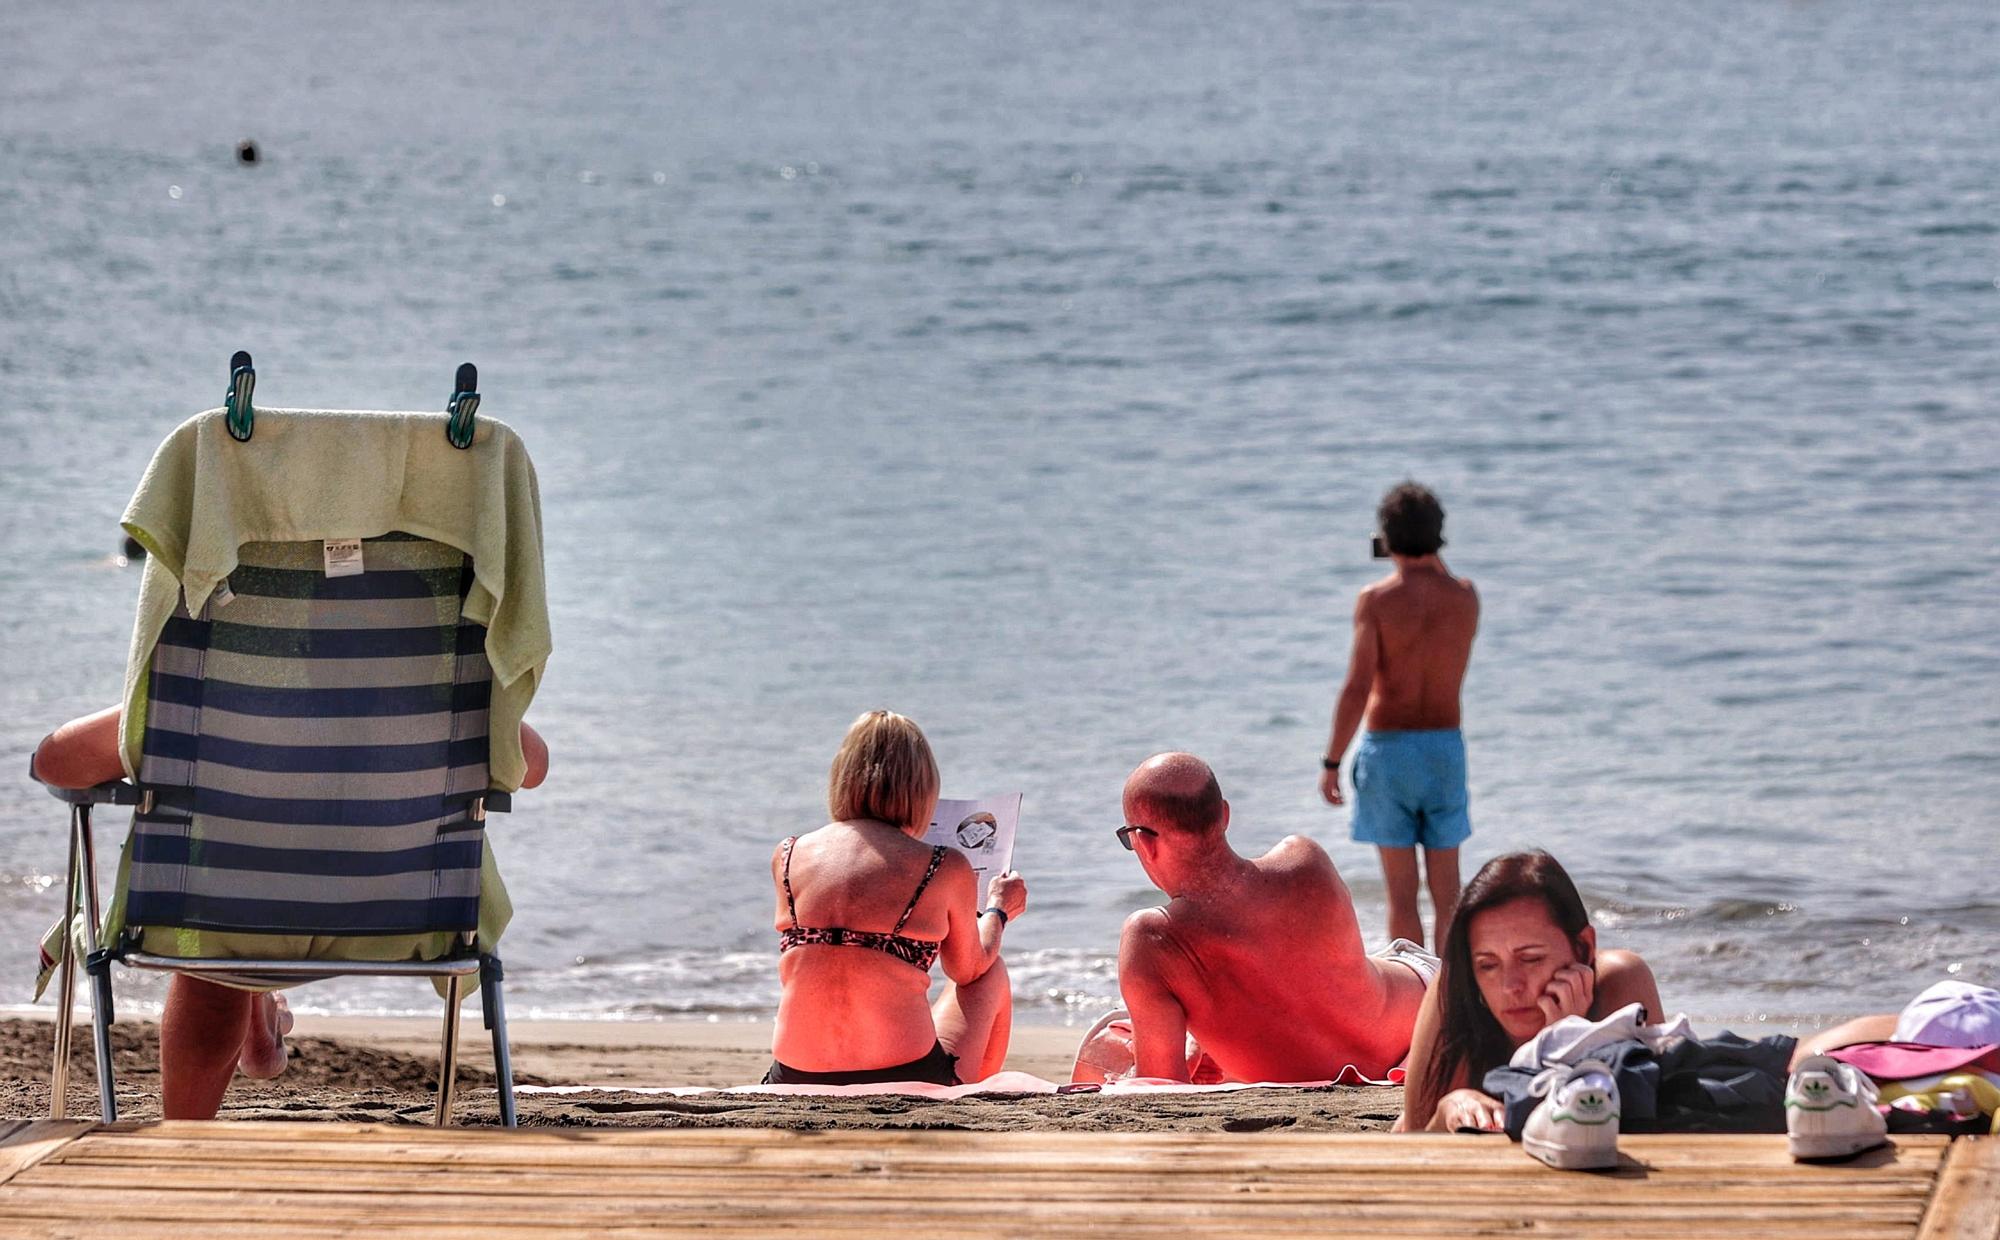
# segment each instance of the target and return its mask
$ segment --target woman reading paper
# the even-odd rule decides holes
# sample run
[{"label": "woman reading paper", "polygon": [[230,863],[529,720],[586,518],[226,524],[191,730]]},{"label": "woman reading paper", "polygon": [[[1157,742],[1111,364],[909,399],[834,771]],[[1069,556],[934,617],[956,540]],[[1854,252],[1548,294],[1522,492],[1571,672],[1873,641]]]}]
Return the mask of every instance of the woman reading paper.
[{"label": "woman reading paper", "polygon": [[[771,856],[782,990],[767,1084],[844,1084],[911,1081],[950,1085],[987,1078],[1004,1064],[1011,1031],[1011,990],[1000,952],[1003,929],[1026,908],[1026,883],[1012,871],[991,878],[981,903],[971,864],[955,849],[920,842],[937,805],[941,777],[927,740],[914,722],[890,711],[869,711],[849,728],[830,770],[827,826],[783,841]],[[932,964],[940,962],[948,981],[934,1004],[927,998]]]}]

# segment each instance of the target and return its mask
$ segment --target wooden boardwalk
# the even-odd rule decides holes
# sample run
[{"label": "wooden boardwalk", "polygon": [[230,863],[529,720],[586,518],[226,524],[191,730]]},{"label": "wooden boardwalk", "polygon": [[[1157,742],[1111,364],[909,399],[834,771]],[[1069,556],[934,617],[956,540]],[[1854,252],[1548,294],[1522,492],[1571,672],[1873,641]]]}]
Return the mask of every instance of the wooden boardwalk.
[{"label": "wooden boardwalk", "polygon": [[1041,1236],[1251,1238],[1301,1236],[1909,1237],[2000,1240],[2000,1139],[1910,1138],[1847,1165],[1805,1166],[1788,1160],[1782,1137],[1625,1137],[1620,1169],[1601,1174],[1551,1172],[1499,1138],[1297,1134],[1136,1134],[584,1129],[473,1130],[321,1123],[171,1123],[96,1125],[82,1121],[0,1121],[0,1237],[36,1237],[459,1237],[693,1235],[728,1237]]}]

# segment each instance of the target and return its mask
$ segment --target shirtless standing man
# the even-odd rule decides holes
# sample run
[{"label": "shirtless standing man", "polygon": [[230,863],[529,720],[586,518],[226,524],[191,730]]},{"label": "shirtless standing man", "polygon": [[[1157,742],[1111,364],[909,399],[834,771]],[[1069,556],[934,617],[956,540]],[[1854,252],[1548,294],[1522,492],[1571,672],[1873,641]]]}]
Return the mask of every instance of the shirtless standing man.
[{"label": "shirtless standing man", "polygon": [[1416,845],[1424,846],[1424,875],[1435,913],[1436,942],[1443,943],[1460,889],[1458,848],[1470,834],[1465,752],[1460,727],[1460,691],[1478,624],[1479,601],[1471,581],[1453,577],[1440,558],[1444,510],[1432,491],[1408,481],[1387,492],[1377,511],[1380,536],[1395,567],[1387,577],[1361,590],[1355,606],[1353,648],[1333,717],[1331,738],[1323,760],[1322,793],[1331,805],[1343,805],[1339,764],[1365,715],[1367,727],[1353,765],[1352,838],[1378,846],[1388,897],[1389,937],[1423,944]]},{"label": "shirtless standing man", "polygon": [[1254,860],[1237,854],[1226,839],[1230,810],[1209,767],[1193,754],[1169,753],[1150,758],[1129,776],[1122,797],[1127,824],[1118,833],[1155,885],[1172,898],[1166,906],[1134,912],[1124,924],[1119,959],[1120,988],[1131,1017],[1138,1075],[1190,1080],[1188,1034],[1229,1080],[1291,1082],[1334,1079],[1348,1064],[1377,1079],[1406,1057],[1416,1016],[1438,962],[1426,952],[1405,950],[1384,958],[1366,955],[1351,898],[1326,852],[1313,841],[1291,835]]}]

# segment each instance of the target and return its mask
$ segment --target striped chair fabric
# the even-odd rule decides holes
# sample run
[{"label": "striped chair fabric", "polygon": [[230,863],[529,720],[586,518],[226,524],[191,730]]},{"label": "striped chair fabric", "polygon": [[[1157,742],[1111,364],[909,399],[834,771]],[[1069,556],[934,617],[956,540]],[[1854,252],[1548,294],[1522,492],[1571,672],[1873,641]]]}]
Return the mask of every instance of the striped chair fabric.
[{"label": "striped chair fabric", "polygon": [[247,544],[224,589],[193,617],[183,606],[167,624],[152,655],[139,782],[155,799],[134,821],[125,924],[290,935],[380,935],[476,929],[484,824],[471,816],[471,800],[488,787],[487,722],[491,675],[484,653],[485,629],[460,615],[471,567],[463,552],[429,540],[393,533],[363,542],[364,573],[328,578],[319,541]]}]

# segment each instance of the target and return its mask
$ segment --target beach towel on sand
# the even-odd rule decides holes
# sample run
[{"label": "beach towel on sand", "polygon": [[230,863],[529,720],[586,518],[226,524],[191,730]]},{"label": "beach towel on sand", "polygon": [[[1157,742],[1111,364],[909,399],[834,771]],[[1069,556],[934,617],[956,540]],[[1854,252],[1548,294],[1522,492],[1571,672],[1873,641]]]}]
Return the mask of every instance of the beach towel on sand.
[{"label": "beach towel on sand", "polygon": [[984,1095],[1102,1094],[1116,1096],[1223,1093],[1266,1088],[1314,1089],[1361,1082],[1231,1083],[1194,1084],[1143,1079],[1096,1083],[1059,1084],[1024,1072],[1004,1071],[981,1081],[951,1086],[925,1082],[885,1082],[843,1085],[817,1084],[753,1084],[725,1087],[703,1086],[658,1086],[642,1087],[619,1084],[544,1086],[516,1086],[516,1092],[523,1095],[574,1096],[593,1094],[632,1094],[645,1096],[688,1097],[716,1093],[738,1095],[849,1096],[906,1095],[949,1100]]},{"label": "beach towel on sand", "polygon": [[[1076,1083],[1102,1082],[1108,1085],[1162,1086],[1180,1084],[1163,1079],[1137,1076],[1131,1015],[1124,1009],[1117,1009],[1101,1018],[1082,1036],[1071,1078]],[[1242,1085],[1230,1082],[1190,1035],[1186,1044],[1188,1084],[1194,1086]],[[1404,1081],[1405,1068],[1400,1065],[1390,1070],[1384,1079],[1370,1078],[1350,1063],[1328,1080],[1309,1082],[1261,1082],[1265,1085],[1398,1085]]]}]

